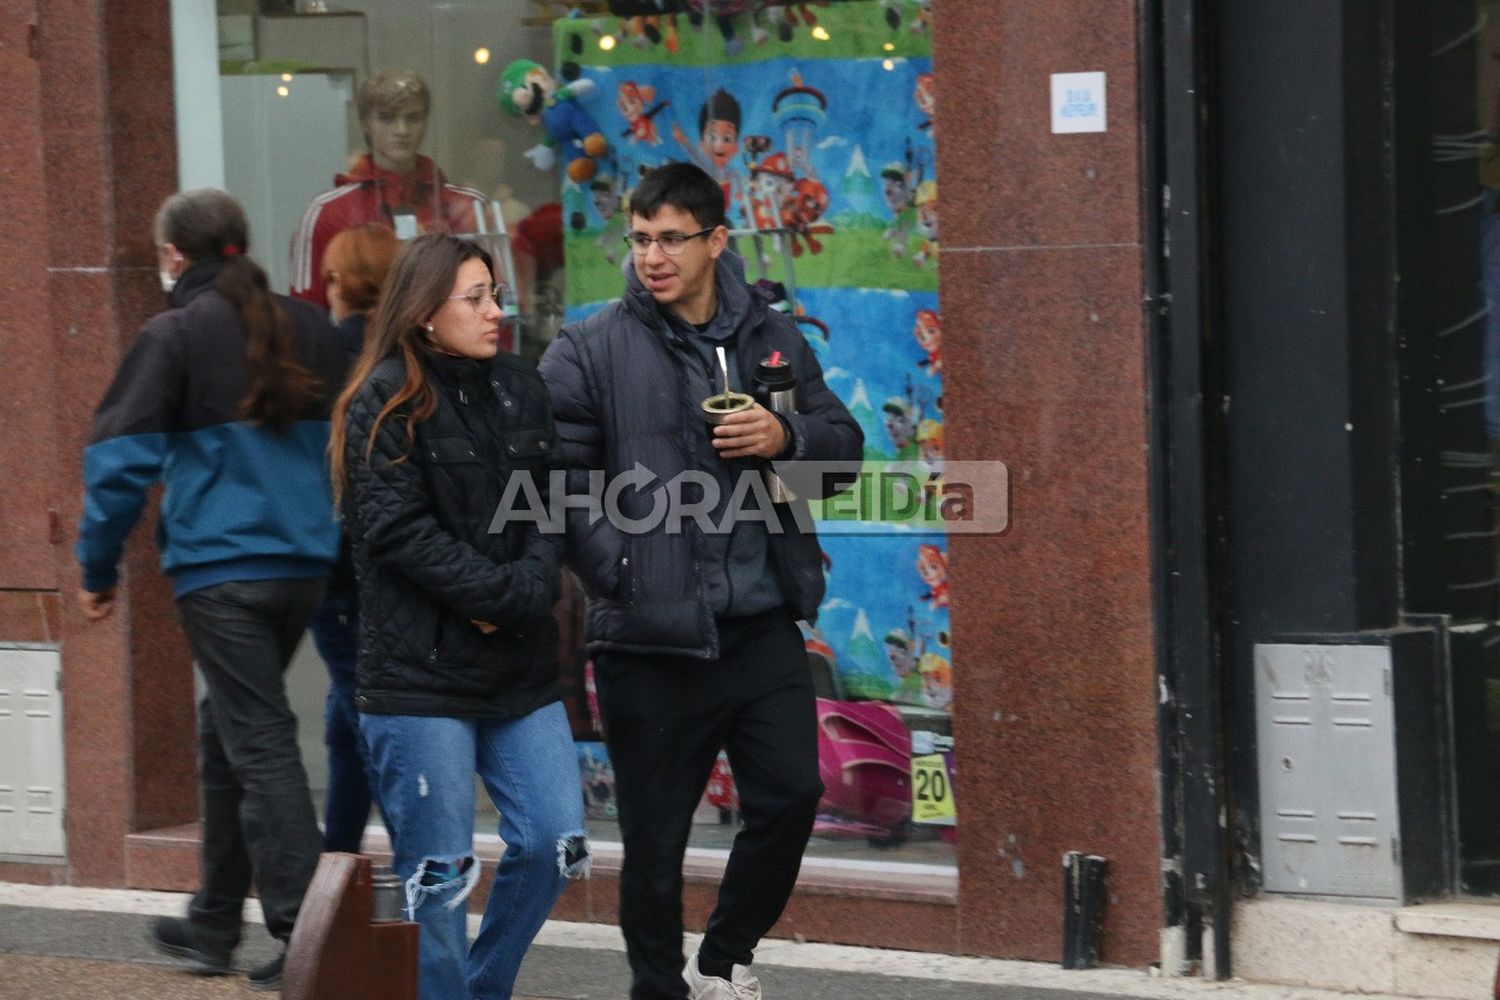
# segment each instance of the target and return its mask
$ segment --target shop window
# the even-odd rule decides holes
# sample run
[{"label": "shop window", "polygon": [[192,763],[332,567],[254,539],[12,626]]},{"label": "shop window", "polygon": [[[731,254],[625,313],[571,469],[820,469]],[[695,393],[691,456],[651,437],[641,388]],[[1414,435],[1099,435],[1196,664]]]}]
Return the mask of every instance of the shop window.
[{"label": "shop window", "polygon": [[[277,288],[319,299],[319,250],[333,230],[356,222],[387,221],[402,238],[433,230],[473,234],[490,244],[512,289],[513,350],[538,357],[563,322],[585,317],[621,293],[630,192],[644,169],[671,159],[692,159],[720,179],[728,202],[735,250],[751,283],[796,321],[813,346],[828,382],[865,429],[867,473],[901,463],[930,488],[942,482],[944,425],[936,143],[940,123],[932,72],[931,0],[852,0],[828,4],[770,0],[558,3],[542,0],[467,2],[218,0],[227,187],[251,208],[259,252]],[[841,516],[858,528],[822,534],[828,598],[804,640],[817,686],[824,799],[810,854],[951,864],[955,824],[951,714],[955,673],[950,634],[947,547],[940,517],[895,525],[864,509]],[[581,597],[564,601],[565,676],[594,839],[615,840],[609,760],[593,729],[588,667],[581,643]],[[726,848],[735,832],[733,775],[722,761],[707,789],[692,844]],[[302,697],[305,754],[315,785],[321,773],[317,694]],[[535,122],[527,93],[539,81],[568,114]],[[369,79],[385,81],[377,106],[360,111],[357,95]],[[304,663],[299,677],[322,679],[316,663]]]}]

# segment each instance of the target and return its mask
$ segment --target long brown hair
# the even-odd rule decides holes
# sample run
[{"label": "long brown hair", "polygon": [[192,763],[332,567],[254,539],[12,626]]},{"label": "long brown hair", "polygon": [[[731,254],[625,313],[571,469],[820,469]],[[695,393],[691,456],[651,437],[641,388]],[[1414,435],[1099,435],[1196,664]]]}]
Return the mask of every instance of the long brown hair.
[{"label": "long brown hair", "polygon": [[368,461],[381,424],[398,408],[409,406],[405,416],[408,449],[399,461],[409,456],[417,425],[431,417],[437,406],[437,397],[425,374],[421,356],[427,351],[424,325],[447,301],[461,265],[472,259],[480,259],[493,274],[493,259],[479,244],[451,236],[434,234],[420,237],[402,247],[391,266],[381,298],[366,332],[364,347],[347,384],[333,407],[329,451],[335,503],[341,503],[348,471],[345,456],[347,412],[353,400],[379,362],[399,354],[405,362],[406,382],[384,405],[371,425],[364,458]]},{"label": "long brown hair", "polygon": [[163,202],[155,219],[156,242],[173,244],[189,263],[215,257],[224,261],[213,287],[238,310],[245,330],[249,389],[240,406],[240,418],[283,432],[296,422],[319,387],[319,381],[299,360],[293,324],[270,290],[264,270],[246,255],[249,242],[248,224],[243,209],[231,195],[219,189],[203,188],[176,193]]}]

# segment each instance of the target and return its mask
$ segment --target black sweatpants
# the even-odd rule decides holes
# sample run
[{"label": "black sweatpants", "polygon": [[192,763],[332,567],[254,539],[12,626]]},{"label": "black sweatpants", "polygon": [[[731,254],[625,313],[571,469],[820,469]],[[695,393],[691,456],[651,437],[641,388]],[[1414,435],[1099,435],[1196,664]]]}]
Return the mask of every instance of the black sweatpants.
[{"label": "black sweatpants", "polygon": [[785,608],[750,617],[719,622],[721,658],[713,660],[602,652],[594,658],[607,746],[615,771],[619,819],[625,852],[620,882],[619,916],[633,975],[631,1000],[684,1000],[683,967],[682,864],[693,817],[720,748],[726,749],[740,798],[744,824],[735,839],[701,951],[709,961],[749,965],[755,947],[780,916],[792,892],[823,788],[819,776],[814,693],[801,632]]}]

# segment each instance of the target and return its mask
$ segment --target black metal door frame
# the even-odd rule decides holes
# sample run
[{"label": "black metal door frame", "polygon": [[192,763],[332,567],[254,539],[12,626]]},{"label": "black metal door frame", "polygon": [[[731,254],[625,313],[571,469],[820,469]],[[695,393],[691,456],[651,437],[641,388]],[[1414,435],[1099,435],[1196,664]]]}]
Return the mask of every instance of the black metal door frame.
[{"label": "black metal door frame", "polygon": [[1211,972],[1220,979],[1230,975],[1229,918],[1232,884],[1226,814],[1224,675],[1217,584],[1222,556],[1221,471],[1214,462],[1220,388],[1212,319],[1214,298],[1211,259],[1210,77],[1206,67],[1209,5],[1199,0],[1142,0],[1143,149],[1150,402],[1154,594],[1159,693],[1163,925],[1182,930],[1187,961],[1202,963],[1205,927],[1211,932]]},{"label": "black metal door frame", "polygon": [[[1221,7],[1206,0],[1141,0],[1141,61],[1151,441],[1153,556],[1159,690],[1164,926],[1184,929],[1187,959],[1204,961],[1216,976],[1230,975],[1229,922],[1234,896],[1258,890],[1260,855],[1251,643],[1299,634],[1314,642],[1419,625],[1413,614],[1484,617],[1488,549],[1459,559],[1441,546],[1484,531],[1486,512],[1459,508],[1453,497],[1477,495],[1482,481],[1446,490],[1438,513],[1431,498],[1451,484],[1431,467],[1481,465],[1472,437],[1474,409],[1431,397],[1475,384],[1462,359],[1474,353],[1466,267],[1435,268],[1443,247],[1463,238],[1432,224],[1429,214],[1454,222],[1468,195],[1432,145],[1464,125],[1441,115],[1448,95],[1462,91],[1466,64],[1452,54],[1472,33],[1463,0],[1317,0],[1295,8]],[[1429,898],[1451,890],[1452,840],[1435,820],[1428,824],[1434,859],[1405,866],[1402,898]],[[1446,719],[1439,720],[1415,740],[1441,744]],[[1405,746],[1397,752],[1428,754],[1443,747]],[[1292,210],[1274,214],[1285,190]],[[1478,523],[1466,533],[1440,525]]]}]

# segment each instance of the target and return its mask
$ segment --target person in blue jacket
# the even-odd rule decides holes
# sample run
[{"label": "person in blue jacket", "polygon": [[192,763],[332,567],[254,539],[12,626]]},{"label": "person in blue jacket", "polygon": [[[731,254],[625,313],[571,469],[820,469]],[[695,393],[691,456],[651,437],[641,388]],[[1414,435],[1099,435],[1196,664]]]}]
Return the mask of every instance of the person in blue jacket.
[{"label": "person in blue jacket", "polygon": [[[78,601],[89,620],[106,619],[115,605],[122,549],[144,506],[148,485],[165,482],[157,533],[163,570],[171,577],[184,631],[207,686],[199,708],[199,762],[202,812],[202,883],[183,918],[161,918],[151,928],[152,943],[202,975],[226,974],[241,936],[242,906],[253,880],[270,934],[286,942],[318,860],[321,843],[283,675],[324,587],[340,541],[325,464],[331,395],[342,387],[349,359],[320,309],[270,292],[265,272],[247,256],[249,233],[244,211],[228,193],[202,188],[172,195],[155,218],[159,263],[172,308],[146,322],[95,413],[83,461],[85,500],[76,549],[83,579]],[[283,955],[250,972],[251,987],[278,988]]]}]

